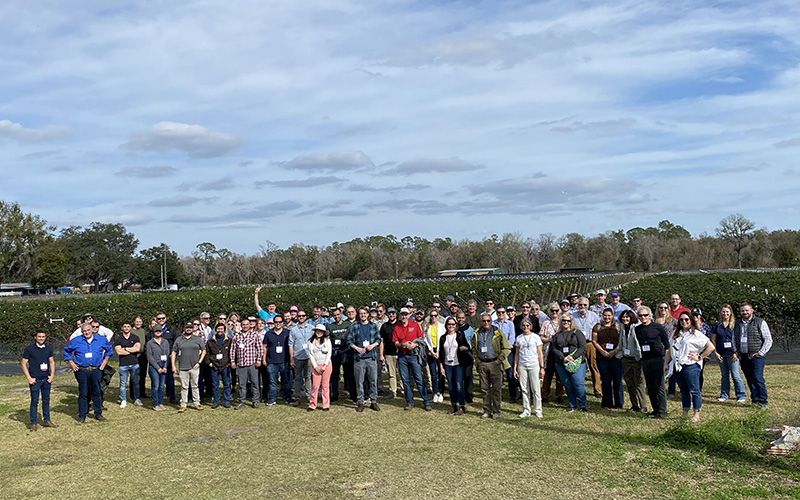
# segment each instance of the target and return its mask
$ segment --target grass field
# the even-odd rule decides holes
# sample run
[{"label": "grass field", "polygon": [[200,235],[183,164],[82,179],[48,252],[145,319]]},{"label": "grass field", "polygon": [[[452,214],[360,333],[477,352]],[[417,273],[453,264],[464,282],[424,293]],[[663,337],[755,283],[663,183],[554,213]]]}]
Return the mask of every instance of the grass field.
[{"label": "grass field", "polygon": [[[504,402],[502,420],[480,420],[480,404],[470,406],[468,415],[457,417],[445,415],[446,405],[436,404],[433,412],[402,411],[403,399],[379,400],[383,411],[358,414],[341,400],[327,413],[282,405],[237,411],[223,408],[177,414],[174,408],[162,413],[132,406],[122,409],[109,401],[106,424],[92,421],[77,426],[77,384],[71,375],[56,376],[51,403],[52,420],[60,427],[28,432],[29,391],[22,376],[0,378],[0,476],[4,478],[0,493],[1,498],[196,498],[653,498],[800,498],[800,459],[796,456],[773,458],[763,453],[773,435],[762,431],[776,424],[799,425],[798,382],[800,366],[767,366],[766,377],[770,400],[769,410],[759,410],[732,402],[716,403],[719,379],[717,366],[708,365],[701,424],[680,421],[680,400],[669,399],[670,419],[656,421],[618,411],[600,410],[599,401],[590,397],[589,414],[566,414],[563,406],[545,405],[543,421],[516,418],[522,407]],[[115,400],[118,381],[115,375],[107,399]]]}]

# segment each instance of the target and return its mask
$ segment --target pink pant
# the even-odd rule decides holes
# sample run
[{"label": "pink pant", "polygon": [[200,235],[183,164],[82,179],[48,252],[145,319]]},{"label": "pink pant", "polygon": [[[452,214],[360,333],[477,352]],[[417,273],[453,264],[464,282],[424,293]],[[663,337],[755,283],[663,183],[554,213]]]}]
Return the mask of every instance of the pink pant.
[{"label": "pink pant", "polygon": [[330,381],[332,370],[332,366],[330,362],[321,374],[319,374],[313,369],[311,369],[311,373],[312,385],[310,394],[308,407],[314,409],[317,407],[317,399],[320,386],[322,387],[322,409],[329,408],[330,404]]}]

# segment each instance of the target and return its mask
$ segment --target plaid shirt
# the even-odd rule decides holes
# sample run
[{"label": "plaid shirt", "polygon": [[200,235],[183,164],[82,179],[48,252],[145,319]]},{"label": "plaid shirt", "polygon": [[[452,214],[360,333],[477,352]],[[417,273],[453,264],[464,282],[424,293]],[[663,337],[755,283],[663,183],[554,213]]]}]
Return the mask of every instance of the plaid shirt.
[{"label": "plaid shirt", "polygon": [[250,366],[255,364],[257,360],[261,360],[263,355],[263,345],[259,337],[258,332],[252,330],[248,333],[240,332],[234,334],[231,344],[231,349],[230,354],[231,362],[241,366]]}]

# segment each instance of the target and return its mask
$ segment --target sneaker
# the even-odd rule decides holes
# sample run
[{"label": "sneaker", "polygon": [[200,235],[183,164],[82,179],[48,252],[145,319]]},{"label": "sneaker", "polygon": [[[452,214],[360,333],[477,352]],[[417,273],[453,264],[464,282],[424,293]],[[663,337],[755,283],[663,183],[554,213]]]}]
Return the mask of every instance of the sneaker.
[{"label": "sneaker", "polygon": [[718,403],[719,402],[723,402],[727,400],[729,398],[725,397],[721,397],[717,398]]},{"label": "sneaker", "polygon": [[239,403],[235,408],[235,410],[240,410],[246,408],[246,404],[244,403]]},{"label": "sneaker", "polygon": [[413,404],[409,404],[404,407],[405,412],[406,411],[409,411],[414,409],[414,405]]},{"label": "sneaker", "polygon": [[747,399],[745,398],[739,398],[738,400],[737,398],[737,403],[746,403],[747,401]]},{"label": "sneaker", "polygon": [[424,410],[427,411],[432,411],[432,408],[430,404],[428,404],[424,406]]},{"label": "sneaker", "polygon": [[228,402],[223,404],[224,408],[231,408],[231,403]]},{"label": "sneaker", "polygon": [[296,399],[298,400],[294,400],[291,404],[295,407],[299,407],[300,405],[300,399]]},{"label": "sneaker", "polygon": [[140,407],[144,405],[140,399],[136,399],[134,402],[134,405]]},{"label": "sneaker", "polygon": [[121,400],[120,406],[121,410],[123,408],[126,408],[127,404],[127,401],[123,400],[122,402]]},{"label": "sneaker", "polygon": [[308,407],[307,410],[307,412],[313,412],[315,409],[316,408]]},{"label": "sneaker", "polygon": [[253,402],[253,405],[252,403],[253,408],[258,408],[259,404],[258,402]]},{"label": "sneaker", "polygon": [[524,410],[523,412],[519,414],[519,418],[527,418],[531,416],[531,414],[528,410]]},{"label": "sneaker", "polygon": [[578,410],[574,407],[570,407],[566,409],[567,414],[568,413],[572,413]]},{"label": "sneaker", "polygon": [[211,409],[215,409],[219,407],[220,405],[220,403],[218,402],[212,402]]},{"label": "sneaker", "polygon": [[583,413],[588,413],[588,412],[587,408],[583,407],[585,408],[581,408],[580,411]]},{"label": "sneaker", "polygon": [[501,418],[501,414],[498,412],[492,414],[492,419],[499,419]]},{"label": "sneaker", "polygon": [[266,403],[266,406],[272,406],[276,405],[276,401],[271,401]]},{"label": "sneaker", "polygon": [[535,412],[535,416],[539,419],[542,419],[543,418],[542,413],[538,412],[536,414]]},{"label": "sneaker", "polygon": [[481,416],[480,418],[485,419],[491,418],[491,414],[487,412],[484,412]]},{"label": "sneaker", "polygon": [[186,411],[186,407],[185,406],[181,406],[178,410],[178,413],[184,413]]},{"label": "sneaker", "polygon": [[389,392],[384,395],[384,398],[388,399],[392,399],[396,396],[393,393]]}]

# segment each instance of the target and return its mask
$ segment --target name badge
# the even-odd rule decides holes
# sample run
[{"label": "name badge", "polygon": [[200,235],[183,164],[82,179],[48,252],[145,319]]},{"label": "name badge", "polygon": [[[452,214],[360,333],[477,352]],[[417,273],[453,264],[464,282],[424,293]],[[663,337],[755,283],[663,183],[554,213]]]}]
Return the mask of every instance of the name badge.
[{"label": "name badge", "polygon": [[217,355],[216,353],[216,359],[219,360],[223,359],[223,355],[222,353],[218,353]]},{"label": "name badge", "polygon": [[276,346],[276,353],[280,354],[281,353],[283,352],[283,346]]},{"label": "name badge", "polygon": [[611,350],[614,349],[614,345],[611,343],[606,343],[605,345],[605,349],[607,350]]},{"label": "name badge", "polygon": [[167,360],[167,355],[161,355],[160,358],[162,362],[166,362]]},{"label": "name badge", "polygon": [[487,346],[483,346],[480,348],[482,353],[487,353],[488,351],[488,350]]},{"label": "name badge", "polygon": [[569,351],[569,347],[563,347],[562,350],[564,353],[568,353]]},{"label": "name badge", "polygon": [[92,358],[92,354],[94,353],[88,352],[85,353],[85,358],[89,359]]},{"label": "name badge", "polygon": [[450,363],[454,362],[454,356],[447,356],[446,358],[446,362]]},{"label": "name badge", "polygon": [[334,342],[335,345],[341,345],[341,339],[336,339]]},{"label": "name badge", "polygon": [[630,354],[630,349],[625,349],[624,348],[623,353],[625,356],[629,356]]},{"label": "name badge", "polygon": [[650,350],[650,346],[645,344],[641,346],[643,352],[649,352]]},{"label": "name badge", "polygon": [[362,343],[362,347],[367,347],[369,345],[369,341],[368,340],[364,340]]},{"label": "name badge", "polygon": [[242,342],[239,343],[239,348],[243,348],[241,349],[245,348],[245,344]]},{"label": "name badge", "polygon": [[41,363],[39,366],[41,371],[49,371],[49,367],[48,363]]},{"label": "name badge", "polygon": [[723,345],[724,348],[732,348],[732,342],[724,342]]},{"label": "name badge", "polygon": [[177,356],[181,356],[182,355],[182,351],[183,350],[179,349],[177,354],[179,355]]}]

